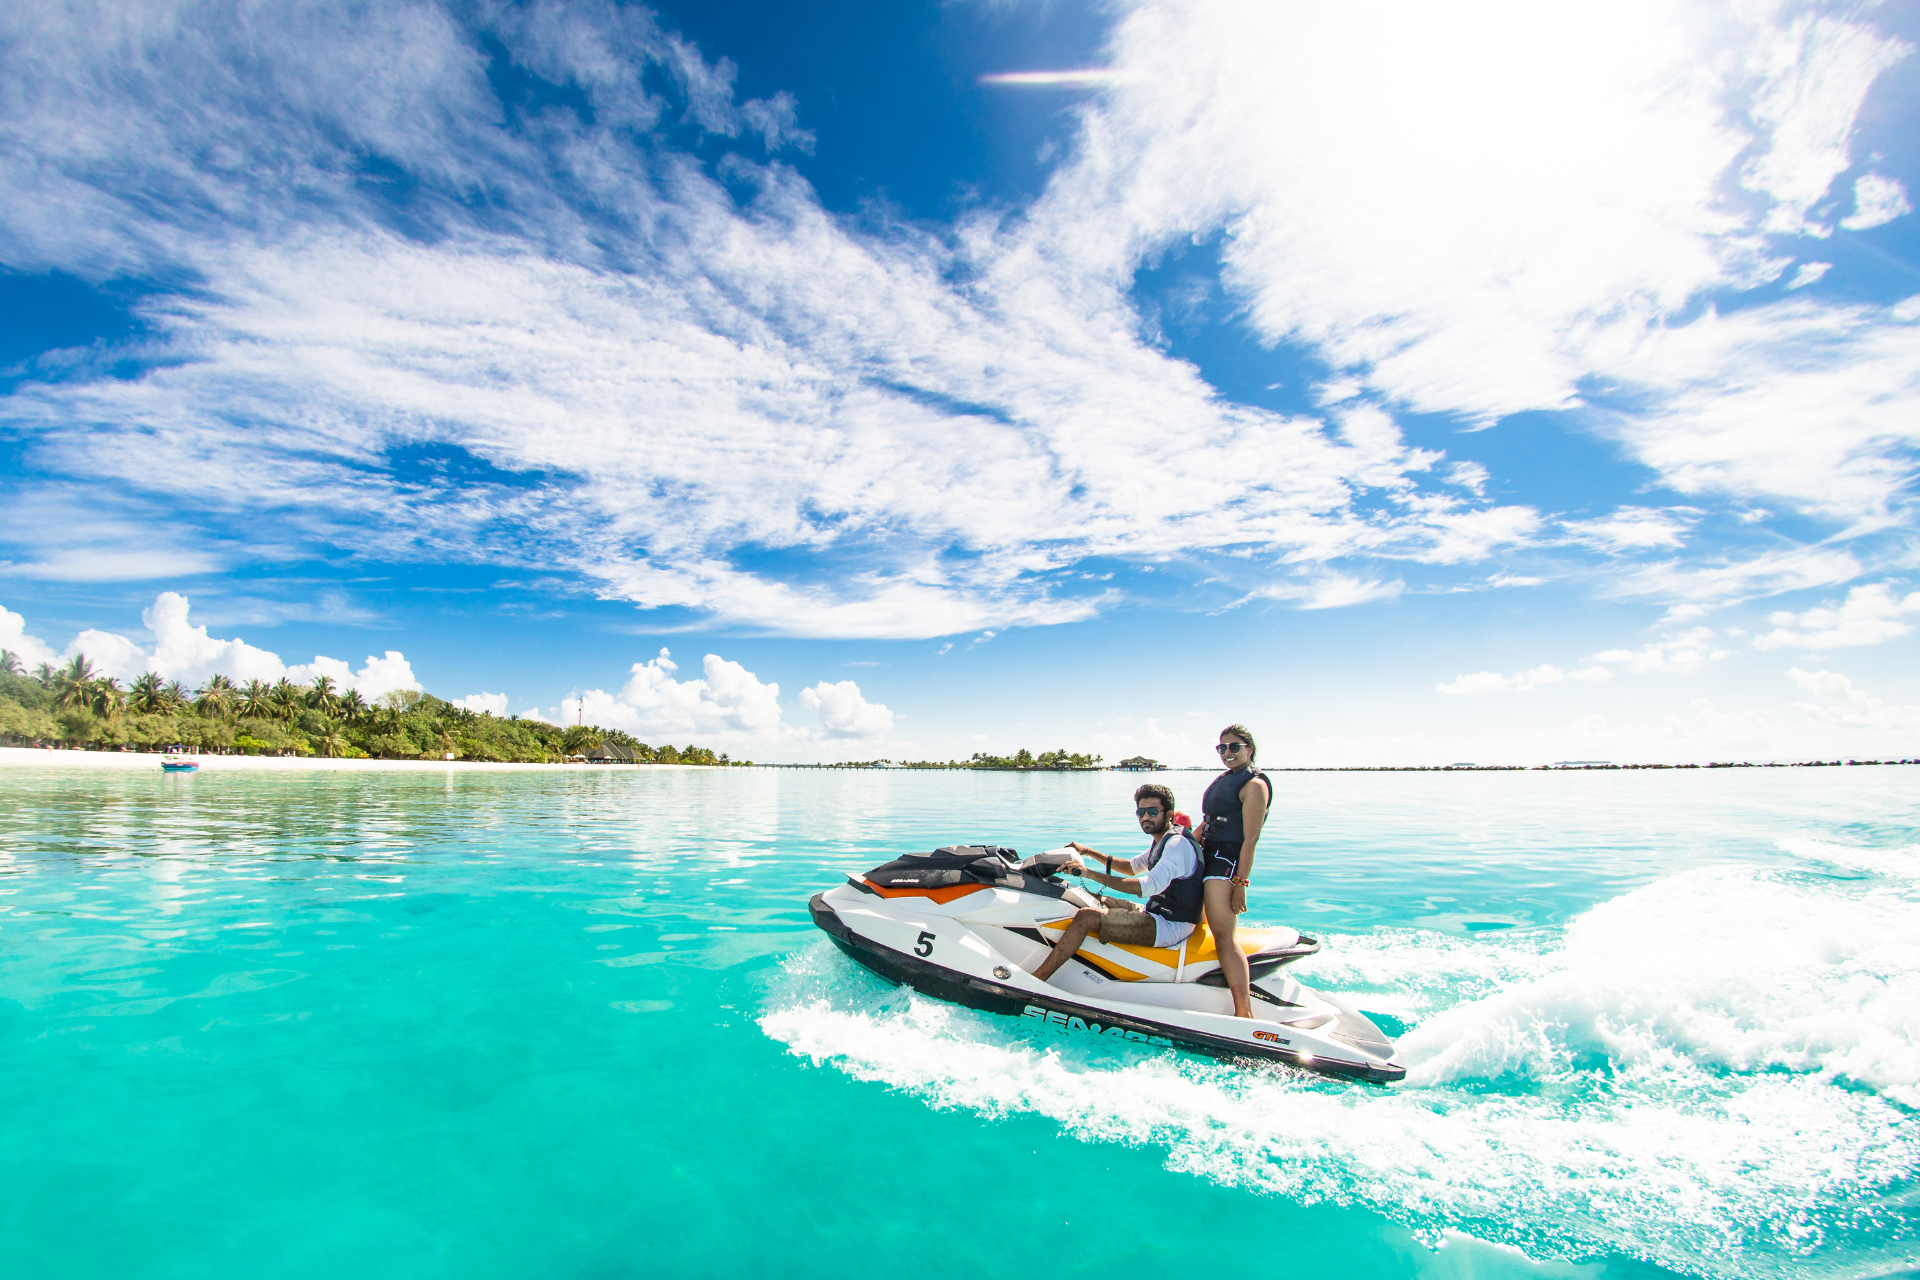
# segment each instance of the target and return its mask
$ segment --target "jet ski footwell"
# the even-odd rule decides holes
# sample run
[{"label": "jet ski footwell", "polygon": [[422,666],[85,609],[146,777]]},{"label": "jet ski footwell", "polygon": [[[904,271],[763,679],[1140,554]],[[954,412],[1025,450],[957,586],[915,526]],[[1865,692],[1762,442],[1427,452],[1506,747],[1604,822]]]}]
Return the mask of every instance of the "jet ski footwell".
[{"label": "jet ski footwell", "polygon": [[814,895],[809,904],[814,923],[853,959],[889,980],[905,984],[928,995],[982,1011],[1039,1020],[1070,1033],[1100,1035],[1227,1058],[1272,1060],[1332,1075],[1384,1083],[1400,1080],[1406,1072],[1390,1041],[1363,1013],[1276,972],[1279,965],[1319,947],[1291,931],[1270,931],[1292,942],[1254,954],[1254,1018],[1235,1018],[1216,963],[1192,964],[1192,972],[1154,980],[1115,978],[1133,971],[1126,962],[1150,969],[1150,949],[1105,948],[1094,942],[1046,983],[1029,973],[1052,945],[1043,928],[1056,934],[1075,909],[1073,894],[1025,864],[977,890],[957,886],[929,891],[890,889],[866,877],[848,876],[848,884]]}]

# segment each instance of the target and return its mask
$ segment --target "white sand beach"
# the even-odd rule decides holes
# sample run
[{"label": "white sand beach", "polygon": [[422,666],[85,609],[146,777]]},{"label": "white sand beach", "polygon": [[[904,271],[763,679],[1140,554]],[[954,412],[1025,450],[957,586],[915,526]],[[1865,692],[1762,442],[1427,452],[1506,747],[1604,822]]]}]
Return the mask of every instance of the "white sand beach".
[{"label": "white sand beach", "polygon": [[[192,754],[203,772],[226,771],[549,771],[666,770],[708,768],[712,766],[672,764],[555,764],[417,760],[304,758],[294,757]],[[53,748],[0,748],[0,767],[60,767],[80,769],[160,770],[161,752],[88,751]]]}]

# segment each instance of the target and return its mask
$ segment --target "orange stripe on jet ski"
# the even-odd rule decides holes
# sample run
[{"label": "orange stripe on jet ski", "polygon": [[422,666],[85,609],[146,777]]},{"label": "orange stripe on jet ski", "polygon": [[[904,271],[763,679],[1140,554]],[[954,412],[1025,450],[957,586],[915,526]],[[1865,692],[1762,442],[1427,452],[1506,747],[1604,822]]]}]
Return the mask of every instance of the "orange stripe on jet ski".
[{"label": "orange stripe on jet ski", "polygon": [[883,887],[865,879],[864,884],[877,895],[887,898],[914,896],[926,897],[937,903],[944,904],[989,887],[979,884],[966,884],[933,889],[898,887]]}]

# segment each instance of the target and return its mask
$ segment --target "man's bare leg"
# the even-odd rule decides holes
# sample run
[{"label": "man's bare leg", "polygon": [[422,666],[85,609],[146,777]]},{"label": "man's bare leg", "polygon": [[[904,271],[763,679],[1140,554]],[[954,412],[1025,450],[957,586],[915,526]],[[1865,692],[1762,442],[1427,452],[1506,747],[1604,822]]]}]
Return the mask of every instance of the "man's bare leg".
[{"label": "man's bare leg", "polygon": [[1096,934],[1106,911],[1100,908],[1081,908],[1068,925],[1063,936],[1040,966],[1033,971],[1033,976],[1043,981],[1047,980],[1076,953],[1089,934]]}]

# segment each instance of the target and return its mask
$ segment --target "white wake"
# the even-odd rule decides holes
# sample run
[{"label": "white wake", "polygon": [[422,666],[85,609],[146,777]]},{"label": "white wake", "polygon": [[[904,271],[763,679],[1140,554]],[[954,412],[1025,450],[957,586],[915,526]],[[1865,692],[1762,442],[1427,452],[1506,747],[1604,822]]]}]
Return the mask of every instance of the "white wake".
[{"label": "white wake", "polygon": [[1172,1169],[1299,1200],[1365,1205],[1430,1234],[1456,1228],[1544,1255],[1584,1257],[1620,1252],[1695,1274],[1765,1276],[1912,1265],[1915,1250],[1895,1190],[1911,1192],[1920,1158],[1911,1112],[1920,1101],[1920,850],[1862,852],[1809,844],[1794,851],[1832,864],[1832,876],[1734,866],[1686,871],[1593,908],[1560,932],[1471,939],[1401,929],[1335,939],[1302,980],[1416,1024],[1399,1039],[1411,1072],[1402,1085],[1380,1088],[1067,1039],[887,987],[822,944],[788,960],[759,1025],[793,1052],[862,1080],[910,1091],[939,1107],[1047,1116],[1079,1139],[1163,1146]]}]

